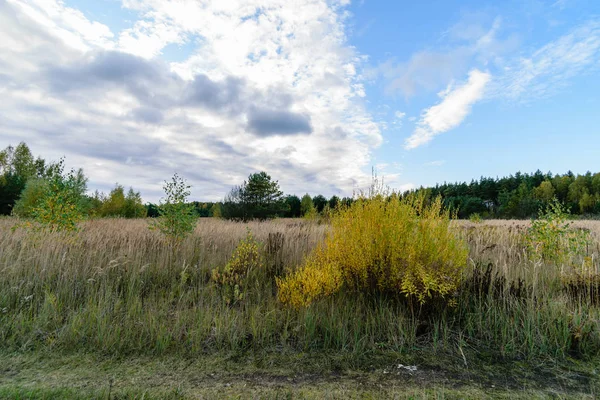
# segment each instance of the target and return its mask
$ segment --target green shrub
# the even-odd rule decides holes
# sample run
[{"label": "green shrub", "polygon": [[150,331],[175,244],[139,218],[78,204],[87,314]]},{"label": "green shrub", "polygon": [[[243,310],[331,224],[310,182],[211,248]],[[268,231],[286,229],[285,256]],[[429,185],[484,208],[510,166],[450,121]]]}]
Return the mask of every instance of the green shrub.
[{"label": "green shrub", "polygon": [[286,278],[277,280],[280,300],[296,308],[308,305],[318,298],[330,295],[343,289],[371,292],[396,292],[416,299],[423,305],[433,296],[447,298],[455,293],[459,284],[463,269],[466,265],[468,251],[465,243],[457,238],[451,228],[449,210],[444,210],[440,197],[427,205],[423,196],[412,196],[402,199],[396,195],[389,196],[373,195],[360,198],[349,206],[337,209],[331,216],[331,228],[325,241],[312,254],[301,268]]},{"label": "green shrub", "polygon": [[553,263],[557,265],[562,265],[566,264],[574,257],[583,256],[590,239],[589,232],[583,230],[571,228],[571,224],[568,220],[569,214],[564,206],[556,199],[544,209],[540,210],[538,219],[532,221],[531,227],[527,230],[525,240],[528,252],[531,258],[535,261],[541,261]]}]

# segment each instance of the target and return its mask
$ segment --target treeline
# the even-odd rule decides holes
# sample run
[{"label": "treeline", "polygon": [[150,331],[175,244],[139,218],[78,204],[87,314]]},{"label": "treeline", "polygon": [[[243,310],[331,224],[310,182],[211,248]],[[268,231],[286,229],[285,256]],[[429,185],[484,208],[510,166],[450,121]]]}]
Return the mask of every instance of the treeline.
[{"label": "treeline", "polygon": [[415,190],[423,192],[429,197],[442,196],[445,205],[457,211],[459,218],[467,218],[473,214],[478,214],[485,218],[515,218],[522,219],[536,216],[541,207],[546,207],[555,197],[574,215],[587,215],[600,214],[600,173],[594,173],[588,172],[583,175],[576,175],[571,172],[561,175],[541,172],[539,170],[532,174],[516,172],[516,174],[501,178],[488,178],[482,177],[478,180],[473,180],[469,183],[446,183],[430,188],[422,188]]},{"label": "treeline", "polygon": [[[278,217],[285,218],[295,218],[304,217],[311,218],[327,214],[329,210],[334,209],[341,204],[350,204],[353,199],[346,197],[341,199],[335,195],[328,199],[322,195],[312,197],[307,193],[301,198],[295,195],[285,195],[280,189],[278,181],[273,180],[265,171],[251,174],[240,186],[236,186],[227,194],[222,202],[193,202],[194,209],[199,217],[214,217],[245,221],[255,219],[266,219]],[[158,206],[154,204],[147,204],[149,218],[158,216]]]},{"label": "treeline", "polygon": [[[571,172],[561,175],[554,175],[539,171],[532,174],[518,172],[508,177],[498,178],[482,177],[469,183],[446,183],[427,188],[422,187],[412,192],[420,192],[431,199],[441,195],[445,205],[455,211],[459,218],[467,218],[476,213],[485,218],[530,218],[556,198],[574,215],[600,215],[600,173],[576,175]],[[191,202],[197,217],[217,217],[238,220],[263,219],[278,217],[294,218],[324,215],[341,204],[349,205],[353,200],[349,197],[340,198],[336,196],[328,198],[322,195],[311,196],[307,193],[301,198],[295,195],[286,195],[280,190],[279,183],[265,172],[253,173],[239,186],[234,187],[221,202]],[[15,147],[9,146],[0,152],[0,215],[16,215],[29,218],[34,213],[48,187],[48,182],[62,170],[62,161],[50,163],[40,157],[35,158],[24,142]],[[138,218],[159,216],[159,205],[151,203],[144,204],[140,192],[118,184],[107,194],[96,191],[92,195],[87,194],[87,179],[81,169],[70,171],[68,183],[71,195],[82,213],[90,217],[111,217]],[[412,193],[406,191],[403,196]]]},{"label": "treeline", "polygon": [[48,192],[53,190],[52,185],[59,181],[61,185],[65,186],[63,193],[68,193],[70,203],[85,215],[93,217],[117,217],[136,218],[145,217],[147,213],[147,207],[142,202],[141,194],[130,188],[126,193],[124,187],[118,184],[108,195],[97,191],[91,195],[86,194],[88,180],[82,169],[73,170],[62,179],[64,161],[48,162],[40,157],[34,158],[28,146],[24,142],[15,147],[9,146],[0,152],[0,215],[17,215],[21,217],[31,217],[36,213],[40,212],[40,207]]},{"label": "treeline", "polygon": [[334,209],[341,203],[349,204],[352,200],[348,198],[341,199],[335,195],[328,199],[321,195],[313,197],[306,193],[301,199],[295,195],[286,195],[280,190],[278,181],[274,181],[266,172],[258,172],[250,175],[242,185],[234,187],[225,198],[224,202],[220,204],[222,217],[229,219],[241,220],[262,219],[277,217],[295,218],[300,217],[311,217],[327,213],[329,209]]},{"label": "treeline", "polygon": [[[262,219],[277,217],[295,218],[304,216],[313,217],[335,208],[341,203],[351,203],[351,198],[340,199],[336,195],[328,199],[321,195],[312,197],[307,194],[301,198],[295,195],[284,195],[277,182],[264,172],[252,174],[243,184],[232,189],[222,202],[190,202],[198,217],[219,217],[237,220]],[[0,152],[0,215],[14,215],[27,218],[32,216],[38,211],[43,198],[47,197],[50,181],[63,173],[63,162],[48,162],[40,157],[35,158],[27,145],[23,142],[15,147],[9,146]],[[144,204],[140,192],[118,184],[107,194],[97,191],[90,195],[86,193],[88,180],[81,168],[68,174],[68,179],[60,181],[70,187],[68,192],[71,200],[81,214],[90,217],[111,217],[132,218],[159,217],[159,205],[152,203]]]}]

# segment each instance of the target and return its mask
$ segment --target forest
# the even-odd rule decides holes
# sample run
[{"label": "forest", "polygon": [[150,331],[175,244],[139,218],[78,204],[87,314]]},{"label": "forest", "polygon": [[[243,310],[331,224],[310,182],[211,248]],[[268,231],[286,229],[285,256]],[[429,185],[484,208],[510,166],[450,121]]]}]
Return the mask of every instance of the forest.
[{"label": "forest", "polygon": [[[455,212],[458,218],[466,219],[474,215],[486,219],[527,219],[535,216],[556,198],[571,214],[591,219],[600,214],[600,172],[579,174],[569,171],[562,174],[543,173],[539,170],[532,173],[517,172],[506,177],[482,177],[469,183],[462,182],[438,184],[434,187],[423,187],[400,194],[406,196],[413,192],[422,193],[428,200],[440,196],[445,206]],[[280,189],[280,183],[262,171],[248,175],[248,179],[225,194],[222,201],[214,202],[197,200],[191,203],[198,217],[218,217],[237,220],[266,219],[277,217],[294,218],[324,215],[341,204],[349,205],[353,200],[351,193],[344,197],[334,195],[328,198],[321,194],[311,195],[284,194]],[[0,152],[0,215],[16,215],[30,218],[33,209],[42,196],[49,180],[63,168],[63,160],[50,162],[40,157],[35,158],[26,143],[21,142],[15,147],[10,145]],[[159,204],[144,202],[140,192],[117,183],[109,193],[87,192],[87,179],[83,170],[72,170],[69,176],[72,193],[78,200],[77,206],[85,216],[135,218],[159,216]]]}]

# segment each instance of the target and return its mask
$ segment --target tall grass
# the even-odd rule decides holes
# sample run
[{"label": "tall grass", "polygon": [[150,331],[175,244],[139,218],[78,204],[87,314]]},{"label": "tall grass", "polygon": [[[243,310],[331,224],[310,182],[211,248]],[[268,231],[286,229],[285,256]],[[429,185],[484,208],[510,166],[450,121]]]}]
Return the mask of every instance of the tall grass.
[{"label": "tall grass", "polygon": [[[453,223],[469,246],[469,266],[463,278],[464,283],[456,294],[456,306],[417,312],[400,299],[389,295],[365,295],[345,291],[298,310],[279,304],[274,277],[294,271],[325,236],[328,225],[303,220],[239,223],[208,219],[201,220],[196,230],[177,247],[167,246],[157,232],[149,231],[144,220],[101,220],[85,222],[76,234],[55,233],[43,235],[22,230],[10,231],[16,220],[7,218],[0,221],[0,347],[19,350],[50,349],[65,351],[92,351],[107,354],[159,354],[172,353],[186,355],[215,352],[264,351],[344,351],[357,356],[380,351],[443,351],[460,347],[494,357],[521,358],[544,357],[560,358],[572,354],[596,356],[600,348],[600,309],[588,296],[574,297],[563,289],[557,267],[533,262],[528,258],[522,238],[523,224],[493,221],[482,224]],[[261,243],[266,271],[251,276],[242,301],[228,305],[211,277],[211,270],[226,265],[240,241],[246,237],[248,227]],[[580,222],[581,226],[592,230],[594,240],[588,250],[598,263],[600,222]]]}]

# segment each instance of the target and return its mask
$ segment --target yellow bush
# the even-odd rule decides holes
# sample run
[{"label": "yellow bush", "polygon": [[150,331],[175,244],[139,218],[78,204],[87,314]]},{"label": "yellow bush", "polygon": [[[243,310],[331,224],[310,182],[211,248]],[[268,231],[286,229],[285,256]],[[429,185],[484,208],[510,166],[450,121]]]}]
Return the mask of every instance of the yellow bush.
[{"label": "yellow bush", "polygon": [[254,238],[250,230],[248,230],[246,238],[239,243],[230,261],[222,268],[217,268],[212,271],[212,279],[221,289],[222,295],[227,304],[232,304],[243,300],[245,293],[245,288],[248,275],[252,270],[259,270],[263,268],[263,261],[260,255],[259,248],[259,244]]},{"label": "yellow bush", "polygon": [[402,199],[394,195],[388,197],[379,195],[360,198],[349,207],[341,208],[332,214],[330,231],[323,244],[312,253],[303,267],[284,279],[278,279],[279,300],[296,308],[307,305],[319,298],[333,294],[343,288],[354,290],[390,292],[398,292],[417,299],[422,304],[434,295],[444,297],[456,291],[467,260],[468,250],[466,244],[457,238],[451,228],[449,211],[443,209],[441,199],[437,199],[427,205],[423,196],[412,196]]}]

